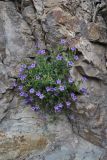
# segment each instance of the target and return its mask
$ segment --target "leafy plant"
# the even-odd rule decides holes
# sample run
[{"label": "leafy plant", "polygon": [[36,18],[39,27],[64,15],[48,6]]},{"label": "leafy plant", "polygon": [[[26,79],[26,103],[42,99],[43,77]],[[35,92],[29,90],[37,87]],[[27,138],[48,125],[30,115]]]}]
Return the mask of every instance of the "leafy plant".
[{"label": "leafy plant", "polygon": [[62,39],[60,44],[54,51],[53,49],[47,50],[38,50],[36,55],[35,53],[35,59],[34,63],[30,64],[22,64],[19,72],[17,84],[17,88],[21,97],[25,99],[26,104],[30,104],[33,110],[36,111],[42,110],[43,111],[50,114],[50,113],[69,112],[75,107],[75,104],[77,100],[77,96],[75,96],[79,93],[86,93],[86,89],[84,88],[83,87],[80,91],[80,85],[81,81],[75,81],[70,74],[70,71],[76,61],[79,59],[76,48],[70,48],[66,47],[66,41]]}]

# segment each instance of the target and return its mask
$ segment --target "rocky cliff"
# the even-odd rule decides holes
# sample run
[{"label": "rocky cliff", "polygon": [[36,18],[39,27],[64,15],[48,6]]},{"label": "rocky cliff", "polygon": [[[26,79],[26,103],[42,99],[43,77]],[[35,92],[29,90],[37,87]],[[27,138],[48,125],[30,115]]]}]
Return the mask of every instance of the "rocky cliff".
[{"label": "rocky cliff", "polygon": [[[0,0],[0,160],[107,160],[107,96],[107,40],[107,2],[98,0],[10,0]],[[81,58],[72,70],[74,78],[78,79],[83,76],[87,77],[86,85],[88,88],[88,94],[83,96],[78,97],[77,109],[78,113],[72,117],[70,124],[66,117],[62,116],[56,121],[52,122],[46,116],[35,113],[17,97],[12,85],[16,80],[20,62],[26,59],[28,61],[33,61],[32,53],[35,53],[36,45],[43,49],[49,46],[55,46],[61,38],[67,39],[70,47],[76,47],[78,50]]]}]

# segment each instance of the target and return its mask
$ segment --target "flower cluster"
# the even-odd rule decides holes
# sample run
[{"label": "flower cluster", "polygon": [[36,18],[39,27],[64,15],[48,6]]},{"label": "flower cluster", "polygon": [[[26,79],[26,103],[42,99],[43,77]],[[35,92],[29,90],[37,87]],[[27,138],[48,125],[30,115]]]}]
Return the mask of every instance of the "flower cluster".
[{"label": "flower cluster", "polygon": [[75,81],[70,73],[71,68],[72,68],[79,59],[78,53],[75,47],[71,48],[66,48],[65,50],[64,46],[66,45],[66,40],[62,39],[58,48],[56,51],[48,50],[48,52],[45,50],[38,50],[36,55],[35,56],[35,61],[31,64],[22,64],[19,70],[18,79],[18,80],[17,84],[13,84],[15,88],[16,86],[20,96],[24,99],[26,104],[30,104],[32,109],[32,110],[36,111],[43,110],[47,112],[48,113],[64,112],[72,110],[72,106],[74,106],[77,101],[77,94],[86,94],[87,92],[86,87],[80,88],[79,84],[82,83],[87,80],[84,76],[81,81]]}]

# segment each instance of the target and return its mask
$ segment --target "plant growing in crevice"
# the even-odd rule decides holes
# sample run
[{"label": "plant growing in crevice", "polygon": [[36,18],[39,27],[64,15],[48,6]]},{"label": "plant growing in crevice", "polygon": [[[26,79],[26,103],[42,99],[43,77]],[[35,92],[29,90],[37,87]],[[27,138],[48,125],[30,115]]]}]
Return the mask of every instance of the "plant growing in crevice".
[{"label": "plant growing in crevice", "polygon": [[86,89],[84,88],[80,89],[80,85],[83,81],[77,81],[72,78],[72,75],[70,75],[70,71],[73,66],[74,66],[75,62],[79,60],[78,54],[76,48],[70,48],[66,46],[66,42],[63,38],[60,43],[61,43],[55,50],[53,49],[47,50],[49,51],[43,50],[38,50],[36,55],[35,53],[35,61],[31,64],[22,64],[19,73],[17,83],[17,89],[19,93],[20,96],[24,99],[26,104],[30,104],[32,109],[35,111],[43,111],[50,114],[60,113],[69,113],[73,111],[71,110],[74,110],[77,99],[77,94],[83,93],[85,94],[86,93]]}]

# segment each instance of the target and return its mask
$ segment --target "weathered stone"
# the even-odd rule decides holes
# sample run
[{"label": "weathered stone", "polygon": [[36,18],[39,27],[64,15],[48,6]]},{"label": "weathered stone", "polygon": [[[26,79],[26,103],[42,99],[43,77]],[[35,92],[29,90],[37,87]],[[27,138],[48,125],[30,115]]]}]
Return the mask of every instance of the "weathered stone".
[{"label": "weathered stone", "polygon": [[34,23],[31,21],[34,21],[36,17],[36,15],[33,7],[32,6],[28,6],[26,7],[25,7],[22,13],[25,20],[30,24]]},{"label": "weathered stone", "polygon": [[100,25],[95,23],[96,24],[92,23],[90,25],[89,23],[88,30],[88,39],[93,42],[98,42],[103,44],[107,44],[107,28],[104,27]]},{"label": "weathered stone", "polygon": [[40,18],[42,16],[43,12],[44,4],[43,0],[33,0],[34,6],[37,12],[38,18]]},{"label": "weathered stone", "polygon": [[[0,89],[1,93],[0,98],[0,160],[51,160],[78,160],[82,159],[87,160],[106,160],[107,136],[107,97],[106,99],[107,91],[107,80],[106,59],[107,47],[105,46],[106,42],[106,36],[107,32],[104,21],[101,14],[96,16],[98,23],[89,23],[92,21],[94,12],[93,7],[93,1],[85,0],[86,1],[74,0],[32,0],[34,1],[27,0],[17,1],[16,9],[14,3],[7,0],[8,1],[0,1],[0,79]],[[29,106],[24,105],[24,102],[20,100],[13,88],[12,83],[16,81],[18,72],[20,66],[20,62],[29,60],[29,57],[32,57],[32,52],[35,53],[35,45],[42,49],[49,45],[54,46],[58,43],[61,38],[66,38],[70,47],[76,47],[79,52],[79,59],[71,71],[72,76],[77,80],[81,80],[82,76],[86,76],[88,80],[82,86],[86,86],[88,89],[88,95],[78,96],[78,101],[76,107],[76,113],[71,116],[71,121],[72,127],[64,115],[59,116],[58,120],[53,122],[50,117],[38,113],[34,113]],[[106,17],[106,12],[102,12],[105,19]],[[80,135],[83,139],[79,137]]]},{"label": "weathered stone", "polygon": [[22,10],[25,6],[26,7],[32,4],[33,3],[29,0],[23,0],[21,6],[22,4]]},{"label": "weathered stone", "polygon": [[[86,38],[81,37],[79,40],[80,41],[75,42],[75,45],[78,49],[83,55],[83,61],[86,63],[89,63],[89,67],[91,65],[95,66],[97,69],[102,70],[105,72],[106,72],[105,58],[106,48],[104,46],[100,46],[97,44],[90,43]],[[94,67],[92,68],[96,69]],[[88,68],[88,64],[87,65]]]},{"label": "weathered stone", "polygon": [[[81,158],[86,155],[86,160],[88,160],[87,157],[94,158],[96,160],[100,157],[104,150],[98,147],[97,147],[90,143],[85,141],[73,134],[68,123],[66,118],[63,116],[64,117],[59,117],[59,120],[51,122],[50,121],[49,116],[47,120],[43,118],[41,114],[35,114],[32,110],[27,107],[23,106],[19,106],[19,102],[18,98],[14,97],[13,101],[10,102],[9,116],[10,117],[6,116],[7,117],[0,125],[1,130],[0,135],[0,139],[2,143],[0,143],[0,160],[7,160],[11,159],[12,160],[23,157],[27,160],[36,159],[40,153],[42,158],[43,157],[47,160],[53,159],[54,160],[70,160],[74,158],[75,156],[75,159]],[[87,149],[88,151],[88,157],[87,154]],[[66,131],[63,131],[63,127],[64,129]],[[6,145],[6,149],[5,151],[5,147]]]},{"label": "weathered stone", "polygon": [[44,15],[42,19],[43,29],[45,31],[48,42],[48,43],[51,42],[55,43],[54,40],[55,39],[59,40],[61,36],[66,37],[68,37],[73,38],[77,36],[78,38],[82,35],[85,36],[87,28],[86,25],[85,21],[78,18],[79,17],[73,16],[72,16],[68,13],[63,10],[59,7],[55,7],[55,8],[51,10],[51,11],[46,14],[48,15]]},{"label": "weathered stone", "polygon": [[[6,59],[5,57],[4,62],[6,65],[8,64],[12,61],[16,61],[20,60],[24,57],[28,55],[32,52],[34,51],[34,43],[30,37],[30,34],[28,38],[27,32],[26,34],[24,29],[24,35],[23,32],[23,27],[25,24],[25,20],[23,23],[23,20],[21,16],[17,13],[13,3],[9,2],[5,3],[1,3],[0,1],[0,6],[2,9],[2,16],[4,23],[5,36],[6,44],[5,51],[6,49]],[[18,33],[22,32],[21,33],[21,34]],[[26,25],[27,27],[27,22]],[[31,30],[30,33],[31,35]],[[11,10],[12,8],[12,12]],[[14,16],[14,20],[13,18]],[[29,29],[30,31],[30,28]]]}]

